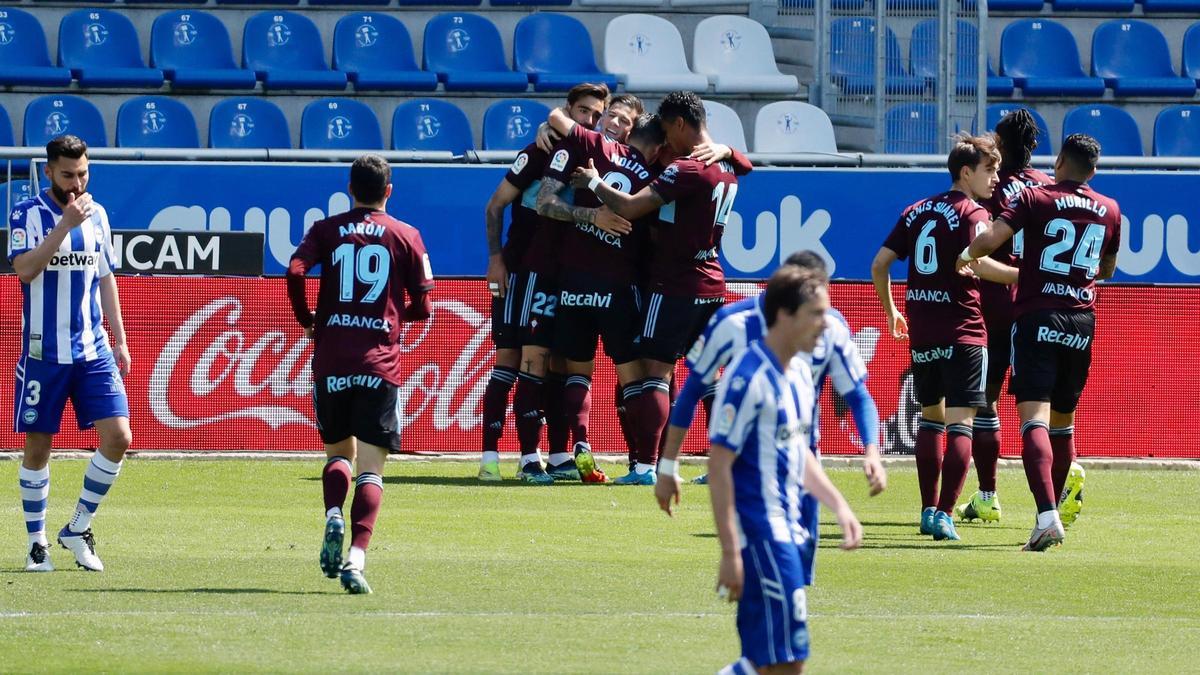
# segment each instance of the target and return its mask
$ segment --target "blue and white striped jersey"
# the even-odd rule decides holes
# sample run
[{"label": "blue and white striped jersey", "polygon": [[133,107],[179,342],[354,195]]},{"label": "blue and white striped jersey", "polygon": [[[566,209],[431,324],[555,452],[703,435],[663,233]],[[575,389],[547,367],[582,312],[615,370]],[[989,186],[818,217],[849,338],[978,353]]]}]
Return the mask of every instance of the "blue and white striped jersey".
[{"label": "blue and white striped jersey", "polygon": [[[22,284],[23,300],[23,353],[34,359],[63,364],[94,360],[110,352],[107,334],[103,326],[99,292],[99,278],[111,274],[115,263],[107,214],[99,204],[94,204],[94,212],[91,218],[72,230],[43,272],[28,284]],[[17,203],[9,219],[9,261],[37,247],[62,218],[62,211],[46,191],[36,197]]]},{"label": "blue and white striped jersey", "polygon": [[710,439],[712,444],[727,447],[737,454],[732,470],[739,535],[743,548],[747,540],[771,540],[802,545],[809,536],[801,519],[801,502],[805,465],[808,456],[815,396],[810,369],[792,366],[785,369],[761,341],[754,341],[733,361],[720,381],[716,397]]},{"label": "blue and white striped jersey", "polygon": [[[817,342],[812,353],[800,352],[796,358],[804,360],[811,368],[816,395],[819,401],[826,378],[832,380],[835,390],[843,397],[867,379],[867,370],[856,345],[844,316],[836,309],[831,307],[825,314],[826,327]],[[814,408],[814,419],[811,443],[812,447],[817,447],[820,438],[819,405]]]}]

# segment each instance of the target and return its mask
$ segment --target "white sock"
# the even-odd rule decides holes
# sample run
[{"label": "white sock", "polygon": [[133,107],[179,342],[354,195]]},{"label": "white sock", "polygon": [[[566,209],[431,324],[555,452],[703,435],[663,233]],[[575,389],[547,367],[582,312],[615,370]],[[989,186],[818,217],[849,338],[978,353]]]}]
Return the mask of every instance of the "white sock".
[{"label": "white sock", "polygon": [[1048,510],[1037,514],[1037,527],[1040,529],[1045,529],[1050,527],[1059,521],[1059,515],[1057,510]]},{"label": "white sock", "polygon": [[568,461],[571,461],[573,458],[571,454],[564,452],[553,453],[548,456],[548,463],[553,466],[558,466],[563,464]]},{"label": "white sock", "polygon": [[119,475],[122,463],[110,461],[97,451],[93,455],[84,476],[84,483],[76,509],[75,513],[69,525],[69,531],[77,533],[81,533],[89,529],[96,510]]},{"label": "white sock", "polygon": [[987,501],[992,499],[996,496],[996,491],[981,491],[980,496],[982,501]]},{"label": "white sock", "polygon": [[365,569],[365,551],[362,549],[357,547],[351,546],[347,556],[347,563],[351,566],[361,571]]},{"label": "white sock", "polygon": [[654,465],[639,462],[635,464],[635,473],[639,475],[643,475],[652,472],[654,469]]},{"label": "white sock", "polygon": [[498,451],[485,451],[482,453],[481,464],[486,464],[495,462],[499,462],[499,455]]},{"label": "white sock", "polygon": [[[29,545],[38,543],[44,546],[48,545],[45,533],[45,519],[49,490],[49,463],[42,470],[33,470],[20,466],[18,473],[21,499],[27,531]],[[26,507],[32,505],[32,510]]]},{"label": "white sock", "polygon": [[326,514],[326,518],[343,518],[342,508],[334,506],[329,509]]},{"label": "white sock", "polygon": [[540,466],[541,460],[540,452],[536,452],[528,454],[522,455],[520,462],[522,468],[528,464],[535,462],[537,462]]}]

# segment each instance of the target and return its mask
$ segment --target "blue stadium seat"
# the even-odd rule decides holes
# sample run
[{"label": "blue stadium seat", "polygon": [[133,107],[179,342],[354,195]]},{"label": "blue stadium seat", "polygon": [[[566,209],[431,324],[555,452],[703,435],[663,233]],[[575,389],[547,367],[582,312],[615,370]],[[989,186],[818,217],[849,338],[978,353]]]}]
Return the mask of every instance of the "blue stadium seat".
[{"label": "blue stadium seat", "polygon": [[1132,12],[1136,0],[1051,0],[1054,12],[1067,11],[1080,11],[1126,13]]},{"label": "blue stadium seat", "polygon": [[299,0],[217,0],[217,4],[222,5],[295,5],[299,3]]},{"label": "blue stadium seat", "polygon": [[528,75],[514,72],[506,66],[501,39],[497,27],[484,17],[468,13],[446,13],[433,16],[425,26],[423,45],[424,69],[437,73],[447,91],[481,90],[490,91],[526,91],[528,84]]},{"label": "blue stadium seat", "polygon": [[388,5],[391,0],[309,0],[309,5],[329,5],[333,6],[346,5],[362,6],[369,5]]},{"label": "blue stadium seat", "polygon": [[195,119],[186,105],[177,99],[164,96],[144,96],[131,99],[122,104],[118,111],[116,129],[116,147],[182,148],[196,148],[200,147]]},{"label": "blue stadium seat", "polygon": [[484,114],[482,141],[484,150],[519,150],[535,140],[537,126],[549,116],[549,109],[543,104],[533,100],[523,99],[505,99],[493,103]]},{"label": "blue stadium seat", "polygon": [[[990,0],[987,4],[988,12],[997,11],[1026,12],[1032,12],[1041,11],[1045,0]],[[967,3],[972,6],[974,3]]]},{"label": "blue stadium seat", "polygon": [[586,28],[579,20],[569,15],[544,12],[538,12],[525,17],[516,26],[513,45],[513,64],[517,71],[528,73],[536,91],[566,90],[582,82],[604,83],[613,91],[617,85],[617,77],[601,72],[595,61],[593,44]]},{"label": "blue stadium seat", "polygon": [[3,207],[5,216],[11,211],[11,207],[20,202],[32,198],[34,195],[32,184],[30,180],[22,179],[0,184],[0,207]]},{"label": "blue stadium seat", "polygon": [[570,5],[573,0],[490,0],[489,4],[492,6],[540,6],[563,5]]},{"label": "blue stadium seat", "polygon": [[1164,12],[1165,13],[1193,13],[1200,12],[1200,0],[1141,0],[1143,4],[1143,8],[1145,12],[1150,13]]},{"label": "blue stadium seat", "polygon": [[431,91],[437,88],[437,75],[419,69],[413,55],[413,46],[407,28],[397,19],[384,13],[352,13],[341,18],[335,26],[333,44],[333,68],[345,72],[357,90],[388,90]]},{"label": "blue stadium seat", "polygon": [[[931,86],[935,86],[940,61],[937,19],[927,19],[916,24],[912,30],[910,45],[910,69],[913,75],[927,80]],[[967,21],[959,20],[957,24],[957,74],[956,91],[961,94],[975,91],[978,68],[978,29]],[[998,96],[1011,95],[1013,87],[1012,78],[997,78],[992,71],[989,58],[988,67],[988,94]]]},{"label": "blue stadium seat", "polygon": [[212,14],[196,10],[177,10],[164,13],[155,19],[151,31],[150,59],[153,66],[162,69],[174,88],[187,89],[253,89],[258,81],[253,71],[240,69],[234,60],[231,39],[222,21]]},{"label": "blue stadium seat", "polygon": [[14,146],[14,134],[10,119],[4,108],[0,106],[0,146]]},{"label": "blue stadium seat", "polygon": [[392,121],[392,150],[448,151],[458,155],[475,148],[470,124],[464,112],[452,103],[436,99],[415,99],[403,103],[395,109]]},{"label": "blue stadium seat", "polygon": [[290,149],[292,145],[287,119],[276,105],[264,99],[253,97],[237,97],[223,100],[216,104],[210,113],[208,130],[209,134],[208,146],[212,148],[237,149]]},{"label": "blue stadium seat", "polygon": [[1102,154],[1106,156],[1140,156],[1144,154],[1140,131],[1134,118],[1124,110],[1107,104],[1090,104],[1077,107],[1069,111],[1063,119],[1063,138],[1075,133],[1082,133],[1090,135],[1100,142]]},{"label": "blue stadium seat", "polygon": [[1154,129],[1154,156],[1200,156],[1200,105],[1178,105],[1163,109],[1156,118]]},{"label": "blue stadium seat", "polygon": [[1116,96],[1152,96],[1191,97],[1196,91],[1196,80],[1178,76],[1173,69],[1167,41],[1161,32],[1148,22],[1122,19],[1102,23],[1093,33],[1092,46],[1092,74],[1103,78]]},{"label": "blue stadium seat", "polygon": [[1194,79],[1200,86],[1200,22],[1189,27],[1184,36],[1182,51],[1182,71],[1185,76]]},{"label": "blue stadium seat", "polygon": [[98,9],[81,9],[66,14],[59,24],[58,65],[69,68],[81,87],[161,87],[164,81],[162,70],[147,68],[143,60],[136,30],[128,17],[118,11]]},{"label": "blue stadium seat", "polygon": [[330,70],[324,57],[321,37],[315,24],[306,16],[290,11],[271,10],[256,14],[247,20],[243,34],[243,66],[254,71],[269,89],[301,89],[344,90],[346,86],[346,73]]},{"label": "blue stadium seat", "polygon": [[[849,11],[862,11],[866,6],[866,0],[831,0],[830,5],[830,9]],[[779,8],[798,9],[805,9],[812,10],[815,6],[815,0],[781,0],[779,4]],[[620,4],[618,1],[611,4]]]},{"label": "blue stadium seat", "polygon": [[[864,17],[844,17],[833,20],[831,24],[831,38],[830,69],[835,82],[845,94],[870,94],[874,92],[875,76],[875,19]],[[894,32],[888,27],[885,39],[887,69],[885,77],[886,92],[893,95],[916,94],[924,90],[926,84],[924,79],[910,75],[905,69],[899,43]]]},{"label": "blue stadium seat", "polygon": [[432,5],[437,6],[477,6],[482,4],[482,0],[397,0],[397,4],[401,6],[413,5],[428,6]]},{"label": "blue stadium seat", "polygon": [[308,104],[302,113],[300,147],[306,149],[353,150],[382,150],[384,146],[379,122],[372,110],[365,104],[353,99],[343,98],[323,98]]},{"label": "blue stadium seat", "polygon": [[1078,49],[1072,33],[1061,24],[1051,20],[1038,18],[1017,20],[1009,24],[1002,33],[1000,55],[1002,74],[1013,78],[1025,96],[1076,96],[1099,97],[1104,93],[1105,85],[1101,78],[1086,76],[1082,69]]},{"label": "blue stadium seat", "polygon": [[930,103],[906,103],[893,106],[886,112],[884,152],[890,154],[934,154],[939,152],[937,140],[937,106]]},{"label": "blue stadium seat", "polygon": [[1048,156],[1053,154],[1049,131],[1044,118],[1034,109],[1014,103],[996,103],[988,106],[986,110],[986,131],[993,131],[1000,120],[1011,111],[1020,108],[1025,108],[1031,113],[1039,129],[1037,137],[1038,145],[1032,154],[1037,155],[1044,155]]},{"label": "blue stadium seat", "polygon": [[991,65],[990,57],[989,56],[987,75],[987,96],[1007,97],[1012,95],[1015,87],[1014,80],[1010,77],[1000,76],[996,75]]},{"label": "blue stadium seat", "polygon": [[13,7],[0,7],[0,86],[31,86],[68,87],[71,81],[71,72],[65,68],[54,67],[49,59],[46,37],[38,19],[27,12]]},{"label": "blue stadium seat", "polygon": [[35,99],[29,102],[25,110],[24,121],[23,145],[34,147],[43,146],[52,139],[63,134],[71,134],[83,139],[90,147],[107,147],[106,133],[104,121],[98,109],[91,103],[81,97],[68,95],[47,95]]}]

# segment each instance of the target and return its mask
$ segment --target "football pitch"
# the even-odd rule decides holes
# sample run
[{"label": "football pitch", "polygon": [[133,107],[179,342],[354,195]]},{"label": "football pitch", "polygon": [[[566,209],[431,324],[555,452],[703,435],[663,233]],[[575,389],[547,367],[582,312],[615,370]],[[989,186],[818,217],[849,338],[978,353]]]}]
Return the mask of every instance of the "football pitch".
[{"label": "football pitch", "polygon": [[[733,607],[718,601],[713,591],[718,556],[705,487],[685,486],[683,505],[673,520],[658,511],[649,488],[565,484],[552,487],[477,484],[473,462],[402,462],[388,464],[383,505],[365,570],[375,594],[352,597],[318,571],[317,556],[323,526],[318,461],[133,461],[128,462],[96,520],[97,549],[108,570],[100,574],[77,571],[68,552],[54,546],[54,574],[23,573],[24,537],[14,461],[0,462],[0,515],[4,533],[0,571],[0,672],[273,671],[712,673],[738,657]],[[1179,672],[1200,667],[1194,657],[1200,641],[1200,540],[1192,506],[1200,492],[1200,471],[1088,471],[1084,511],[1063,546],[1043,554],[1018,552],[1032,525],[1032,502],[1019,468],[1001,470],[1002,523],[960,525],[961,542],[935,542],[917,533],[916,472],[892,467],[888,492],[871,500],[859,470],[830,470],[865,525],[864,548],[853,552],[838,551],[836,527],[826,519],[815,587],[809,591],[812,672]],[[85,462],[54,461],[48,529],[57,532],[73,507]]]}]

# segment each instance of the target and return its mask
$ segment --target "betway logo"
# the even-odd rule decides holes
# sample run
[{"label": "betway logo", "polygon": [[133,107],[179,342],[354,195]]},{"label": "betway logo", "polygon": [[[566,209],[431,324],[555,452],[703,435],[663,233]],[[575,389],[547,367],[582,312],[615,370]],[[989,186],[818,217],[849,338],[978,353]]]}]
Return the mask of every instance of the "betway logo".
[{"label": "betway logo", "polygon": [[564,306],[587,307],[606,308],[610,307],[612,299],[612,293],[603,294],[599,293],[574,293],[563,291],[560,298],[560,304]]},{"label": "betway logo", "polygon": [[93,268],[98,265],[99,257],[99,253],[75,252],[69,252],[67,253],[57,253],[53,255],[46,269],[53,270],[71,270]]},{"label": "betway logo", "polygon": [[[721,248],[729,265],[740,272],[754,273],[781,263],[794,251],[807,249],[819,254],[826,262],[828,273],[832,276],[836,269],[836,263],[820,239],[831,227],[831,217],[829,212],[823,209],[816,209],[805,219],[800,199],[794,195],[788,195],[781,200],[778,213],[767,211],[759,213],[754,223],[752,234],[747,238],[742,215],[735,210],[730,213],[721,241]],[[747,240],[753,243],[750,247],[744,245]]]}]

